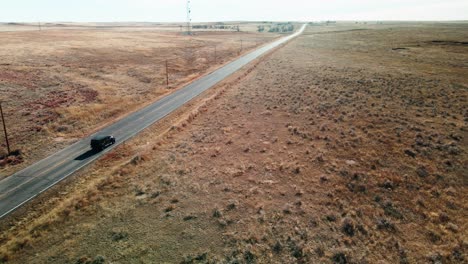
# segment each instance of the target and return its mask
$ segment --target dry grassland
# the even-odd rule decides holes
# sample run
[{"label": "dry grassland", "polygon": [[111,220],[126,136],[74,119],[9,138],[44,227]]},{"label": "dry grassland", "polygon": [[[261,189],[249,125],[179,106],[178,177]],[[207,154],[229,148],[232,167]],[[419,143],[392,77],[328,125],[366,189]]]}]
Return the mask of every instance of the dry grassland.
[{"label": "dry grassland", "polygon": [[[1,146],[0,179],[10,174],[94,131],[98,128],[164,95],[240,55],[242,39],[242,53],[269,41],[278,36],[274,34],[258,34],[254,32],[209,32],[197,31],[193,37],[182,35],[178,32],[169,32],[156,28],[86,28],[64,29],[59,27],[41,31],[11,31],[0,32],[2,40],[0,44],[0,98],[2,99],[12,147],[20,150],[21,156],[5,158],[6,150],[3,133],[1,137]],[[168,60],[169,78],[170,86],[166,87],[166,73],[165,60]]]},{"label": "dry grassland", "polygon": [[0,243],[4,260],[13,263],[357,263],[463,263],[467,261],[467,124],[468,120],[467,47],[467,24],[423,24],[367,25],[338,24],[326,27],[309,27],[305,34],[266,58],[240,82],[234,77],[226,84],[210,91],[202,98],[111,153],[78,175],[71,183],[56,189],[52,199],[44,199],[26,214],[3,225]]}]

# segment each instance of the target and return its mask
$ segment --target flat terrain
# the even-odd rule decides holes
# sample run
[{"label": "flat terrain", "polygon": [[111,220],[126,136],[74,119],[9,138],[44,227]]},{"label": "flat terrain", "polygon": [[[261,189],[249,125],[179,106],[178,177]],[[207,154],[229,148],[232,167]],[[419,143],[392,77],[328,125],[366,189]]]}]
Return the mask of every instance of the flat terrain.
[{"label": "flat terrain", "polygon": [[235,263],[466,263],[468,247],[467,234],[468,100],[468,24],[446,23],[400,24],[344,24],[309,26],[305,34],[262,60],[251,69],[238,74],[170,117],[114,151],[38,201],[26,213],[2,223],[0,246],[2,258],[12,263],[96,263],[204,263],[210,262]]},{"label": "flat terrain", "polygon": [[[89,136],[81,139],[74,144],[65,148],[54,154],[0,181],[0,218],[49,188],[90,163],[95,161],[136,135],[143,130],[162,120],[168,115],[185,106],[189,102],[195,99],[201,94],[214,87],[219,83],[236,73],[247,65],[266,54],[302,34],[306,26],[305,23],[298,32],[276,40],[261,47],[228,63],[206,75],[177,90],[147,106],[132,113]],[[114,136],[115,143],[104,150],[98,152],[91,150],[90,143],[97,134]]]},{"label": "flat terrain", "polygon": [[[44,30],[31,31],[30,25],[19,25],[1,26],[11,31],[0,31],[0,96],[2,100],[9,132],[12,150],[19,150],[21,155],[1,159],[0,164],[0,179],[66,146],[127,113],[135,110],[228,61],[249,50],[270,41],[279,35],[270,33],[257,34],[254,27],[246,27],[247,31],[196,31],[194,36],[183,36],[180,31],[167,32],[167,27],[121,26],[110,25],[104,26],[76,25],[64,27],[44,25]],[[0,156],[5,158],[6,148],[2,132]],[[168,60],[169,81],[170,85],[166,86],[166,60]],[[30,31],[20,30],[24,27]]]}]

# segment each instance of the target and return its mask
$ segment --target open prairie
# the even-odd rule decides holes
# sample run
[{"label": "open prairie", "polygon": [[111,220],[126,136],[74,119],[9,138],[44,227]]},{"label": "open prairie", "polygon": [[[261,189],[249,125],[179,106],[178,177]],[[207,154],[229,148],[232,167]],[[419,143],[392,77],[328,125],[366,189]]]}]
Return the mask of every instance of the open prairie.
[{"label": "open prairie", "polygon": [[[2,24],[0,32],[0,97],[2,101],[12,150],[19,150],[21,154],[6,158],[6,147],[3,132],[1,138],[1,146],[0,179],[93,132],[98,128],[174,90],[234,58],[279,36],[275,33],[255,33],[256,25],[243,24],[238,29],[215,30],[205,31],[195,30],[193,36],[183,35],[178,25],[104,24],[78,24],[43,24],[40,31],[29,24]],[[166,78],[166,59],[169,78],[169,87]]]},{"label": "open prairie", "polygon": [[[338,23],[327,25],[309,25],[304,34],[230,78],[187,106],[128,142],[39,199],[20,215],[2,223],[0,239],[1,258],[9,263],[183,263],[463,263],[467,261],[468,147],[468,23]],[[99,78],[87,77],[82,79],[100,86],[99,95],[111,100],[113,92],[125,97],[130,109],[138,103],[138,95],[128,94],[124,84],[107,91],[105,82],[125,84],[130,79],[128,66],[119,60],[134,53],[116,50],[106,58],[117,60],[104,68],[98,60],[93,71],[85,67],[81,71],[87,76],[102,68]],[[156,98],[158,94],[143,82],[137,88]],[[95,119],[112,109],[111,105],[94,109]],[[148,77],[153,63],[149,62],[136,73]],[[82,80],[78,73],[65,70],[59,76],[72,76],[74,80]],[[85,100],[87,96],[77,92],[76,97]],[[16,78],[17,81],[29,82],[29,78]],[[77,58],[87,58],[85,53],[78,53]],[[63,111],[63,115],[73,116],[74,112]]]}]

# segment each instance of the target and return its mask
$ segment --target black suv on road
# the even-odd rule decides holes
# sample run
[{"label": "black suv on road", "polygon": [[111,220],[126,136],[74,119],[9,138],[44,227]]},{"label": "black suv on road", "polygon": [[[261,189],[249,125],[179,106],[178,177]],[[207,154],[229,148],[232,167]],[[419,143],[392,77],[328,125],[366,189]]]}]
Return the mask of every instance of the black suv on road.
[{"label": "black suv on road", "polygon": [[112,136],[108,136],[98,135],[91,140],[91,147],[93,150],[100,151],[111,145],[115,143],[115,138]]}]

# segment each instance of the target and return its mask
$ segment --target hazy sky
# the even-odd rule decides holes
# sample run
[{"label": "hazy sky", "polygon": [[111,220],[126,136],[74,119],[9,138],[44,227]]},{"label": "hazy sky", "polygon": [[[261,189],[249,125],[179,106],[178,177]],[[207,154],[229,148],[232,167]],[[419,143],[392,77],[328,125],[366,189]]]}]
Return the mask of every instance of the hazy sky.
[{"label": "hazy sky", "polygon": [[[305,21],[328,20],[468,20],[468,0],[283,0],[279,1],[273,0],[191,0],[192,18],[193,22],[243,20],[301,20]],[[186,0],[0,0],[0,21],[5,22],[65,21],[89,22],[114,21],[137,21],[170,22],[186,20]]]}]

